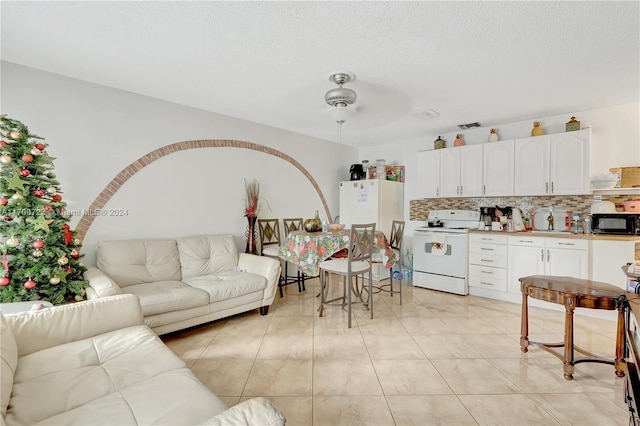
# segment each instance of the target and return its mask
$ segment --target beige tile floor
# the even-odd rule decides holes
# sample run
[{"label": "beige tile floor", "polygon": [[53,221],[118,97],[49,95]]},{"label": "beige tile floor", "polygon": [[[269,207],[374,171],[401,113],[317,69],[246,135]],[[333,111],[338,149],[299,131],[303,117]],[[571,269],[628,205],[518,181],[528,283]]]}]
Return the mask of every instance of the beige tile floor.
[{"label": "beige tile floor", "polygon": [[[573,381],[564,380],[561,361],[535,346],[525,355],[519,349],[520,305],[471,296],[461,296],[405,286],[402,307],[397,298],[384,293],[375,296],[373,321],[362,304],[354,306],[354,327],[347,329],[347,312],[338,306],[329,307],[322,318],[318,318],[317,280],[310,280],[306,292],[299,293],[295,285],[287,286],[283,299],[277,296],[267,316],[260,316],[257,310],[162,338],[205,384],[229,405],[257,396],[266,396],[285,414],[288,425],[516,425],[628,425],[628,414],[623,395],[624,380],[615,376],[613,366],[595,363],[578,363]],[[577,315],[575,319],[577,345],[604,356],[614,356],[616,322]],[[562,341],[564,313],[548,309],[530,308],[530,339],[540,341]]]}]

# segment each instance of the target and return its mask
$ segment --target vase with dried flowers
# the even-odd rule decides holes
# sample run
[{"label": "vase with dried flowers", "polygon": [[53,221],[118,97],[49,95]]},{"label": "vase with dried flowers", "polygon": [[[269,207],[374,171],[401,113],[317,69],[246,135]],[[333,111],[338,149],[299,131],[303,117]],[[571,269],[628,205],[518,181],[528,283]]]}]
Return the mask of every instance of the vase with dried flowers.
[{"label": "vase with dried flowers", "polygon": [[244,215],[248,221],[247,229],[245,234],[246,238],[246,246],[245,253],[257,254],[256,237],[256,225],[258,209],[259,189],[259,182],[255,179],[248,181],[245,178],[246,204]]}]

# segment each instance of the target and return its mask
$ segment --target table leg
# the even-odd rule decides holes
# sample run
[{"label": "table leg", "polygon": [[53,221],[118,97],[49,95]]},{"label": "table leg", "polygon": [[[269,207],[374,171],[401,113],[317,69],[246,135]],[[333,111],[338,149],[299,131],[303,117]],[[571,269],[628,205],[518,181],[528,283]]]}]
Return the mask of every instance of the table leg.
[{"label": "table leg", "polygon": [[524,354],[528,352],[529,339],[528,341],[528,296],[525,290],[522,293],[522,298],[521,329],[521,335],[520,342],[521,350]]},{"label": "table leg", "polygon": [[625,344],[625,321],[626,301],[618,300],[618,307],[617,305],[618,312],[616,340],[615,367],[615,373],[617,377],[624,377],[625,375],[626,363],[624,358]]},{"label": "table leg", "polygon": [[575,306],[575,299],[572,297],[568,297],[565,304],[566,311],[565,318],[565,329],[564,352],[564,377],[568,380],[572,380],[575,367],[574,366],[574,347],[573,324],[573,317]]}]

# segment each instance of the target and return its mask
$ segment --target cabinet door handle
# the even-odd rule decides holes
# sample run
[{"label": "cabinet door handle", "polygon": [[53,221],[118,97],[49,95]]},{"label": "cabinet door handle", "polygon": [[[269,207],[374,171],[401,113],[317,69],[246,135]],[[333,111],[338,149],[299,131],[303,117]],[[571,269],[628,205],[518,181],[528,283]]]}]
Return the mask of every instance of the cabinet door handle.
[{"label": "cabinet door handle", "polygon": [[493,286],[493,284],[481,281],[480,284],[488,286]]},{"label": "cabinet door handle", "polygon": [[485,259],[480,258],[482,259],[480,259],[482,262],[493,263],[493,260]]},{"label": "cabinet door handle", "polygon": [[547,262],[551,261],[550,260],[550,252],[551,251],[547,250]]},{"label": "cabinet door handle", "polygon": [[541,249],[541,261],[544,261],[544,249]]},{"label": "cabinet door handle", "polygon": [[461,184],[460,189],[460,195],[463,195],[463,187]]},{"label": "cabinet door handle", "polygon": [[436,190],[436,196],[439,196],[439,187],[437,187]]},{"label": "cabinet door handle", "polygon": [[486,185],[483,185],[483,196],[486,192]]},{"label": "cabinet door handle", "polygon": [[481,247],[481,250],[486,251],[493,251],[495,250],[491,248]]},{"label": "cabinet door handle", "polygon": [[551,182],[551,193],[554,193],[554,182]]},{"label": "cabinet door handle", "polygon": [[483,271],[485,270],[481,271],[481,273],[486,274],[493,275],[493,272],[489,271]]},{"label": "cabinet door handle", "polygon": [[548,195],[549,191],[549,184],[550,183],[546,182],[545,187],[545,191]]}]

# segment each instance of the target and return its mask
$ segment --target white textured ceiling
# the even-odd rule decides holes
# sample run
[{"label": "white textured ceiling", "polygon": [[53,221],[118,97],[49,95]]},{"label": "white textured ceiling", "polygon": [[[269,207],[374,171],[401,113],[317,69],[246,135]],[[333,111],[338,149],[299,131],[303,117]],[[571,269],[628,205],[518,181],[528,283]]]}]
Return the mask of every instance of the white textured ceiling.
[{"label": "white textured ceiling", "polygon": [[[327,80],[331,71],[346,70],[356,74],[356,81],[347,85],[358,93],[358,114],[342,127],[342,143],[358,146],[367,146],[456,131],[458,124],[478,121],[486,126],[631,102],[639,101],[640,11],[639,1],[535,2],[243,2],[78,2],[0,1],[3,60],[325,139],[339,141],[337,127],[326,111],[324,93],[335,86]],[[413,117],[410,112],[429,108],[441,115],[427,120]]]}]

